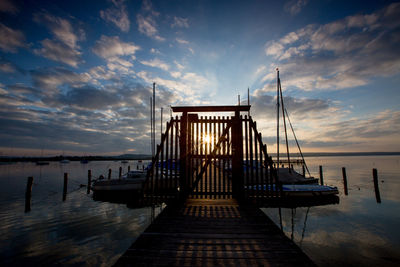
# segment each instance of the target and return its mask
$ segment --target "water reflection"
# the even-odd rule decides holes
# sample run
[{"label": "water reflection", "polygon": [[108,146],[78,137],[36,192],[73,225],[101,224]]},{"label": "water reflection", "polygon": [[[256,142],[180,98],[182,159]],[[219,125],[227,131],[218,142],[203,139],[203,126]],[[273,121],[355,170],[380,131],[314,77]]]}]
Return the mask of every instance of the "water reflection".
[{"label": "water reflection", "polygon": [[[150,222],[152,214],[151,208],[145,207],[130,209],[124,204],[93,201],[91,195],[86,195],[86,189],[79,186],[87,182],[87,171],[89,167],[96,176],[111,168],[118,170],[120,163],[100,162],[92,162],[83,166],[78,162],[61,165],[55,161],[46,166],[37,166],[32,163],[21,163],[0,166],[0,245],[2,249],[0,253],[0,265],[5,266],[16,265],[20,266],[45,265],[81,265],[108,266],[113,264]],[[31,211],[24,214],[26,181],[28,176],[34,176],[32,195]],[[64,172],[69,172],[68,193],[66,201],[62,203],[63,177]],[[152,212],[159,213],[158,208]]]},{"label": "water reflection", "polygon": [[[398,223],[400,219],[400,197],[398,193],[400,189],[400,169],[398,156],[385,156],[383,157],[331,157],[311,158],[307,161],[314,176],[318,174],[318,166],[323,164],[325,184],[340,187],[340,203],[336,205],[285,208],[266,208],[262,210],[282,228],[287,237],[295,241],[317,265],[326,266],[335,266],[339,264],[356,266],[400,266],[400,231],[398,231]],[[372,168],[378,168],[380,194],[383,201],[380,205],[376,200],[372,172]],[[342,166],[346,167],[348,183],[348,195],[344,194],[342,171]]]}]

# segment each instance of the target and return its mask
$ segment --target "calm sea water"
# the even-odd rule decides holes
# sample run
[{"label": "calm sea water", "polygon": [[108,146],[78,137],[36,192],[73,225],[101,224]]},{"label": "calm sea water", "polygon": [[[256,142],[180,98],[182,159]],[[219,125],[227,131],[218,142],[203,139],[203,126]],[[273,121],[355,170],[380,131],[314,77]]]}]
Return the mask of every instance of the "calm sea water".
[{"label": "calm sea water", "polygon": [[[46,166],[37,166],[33,163],[20,163],[0,165],[0,266],[18,265],[33,266],[40,265],[111,266],[147,226],[151,219],[151,208],[132,209],[123,204],[93,201],[92,195],[86,195],[86,188],[80,188],[80,184],[87,184],[87,170],[91,169],[94,177],[107,174],[109,168],[113,169],[113,176],[118,176],[118,169],[121,165],[125,173],[128,165],[117,162],[91,162],[87,164],[72,162],[65,164],[54,162]],[[318,166],[323,165],[325,184],[337,186],[340,190],[340,203],[332,205],[286,209],[268,208],[263,209],[285,233],[288,237],[293,239],[318,265],[325,266],[341,264],[348,265],[381,266],[400,265],[400,156],[364,156],[362,157],[320,157],[306,158],[310,170],[314,176],[318,177]],[[34,177],[31,211],[25,214],[25,189],[28,175]],[[376,202],[372,177],[372,168],[378,168],[381,203]],[[346,166],[348,179],[349,195],[344,196],[341,168]],[[68,195],[66,201],[62,201],[63,177],[65,172],[69,173]],[[136,169],[137,162],[131,161],[129,165]],[[156,208],[156,214],[161,210]]]},{"label": "calm sea water", "polygon": [[[150,222],[151,214],[151,208],[130,209],[126,205],[112,203],[93,201],[92,194],[86,195],[86,189],[79,186],[87,183],[87,171],[91,168],[94,178],[102,174],[107,176],[109,167],[113,170],[113,177],[118,175],[118,170],[121,165],[126,172],[128,164],[122,164],[118,162],[91,162],[85,165],[78,162],[71,162],[67,164],[53,162],[45,166],[37,166],[33,163],[17,163],[0,166],[0,266],[42,266],[55,265],[94,266],[111,266],[147,226]],[[25,190],[28,176],[34,176],[31,211],[25,214]],[[68,192],[66,201],[62,201],[63,182],[64,172],[69,174]],[[131,168],[137,166],[131,161]]]},{"label": "calm sea water", "polygon": [[[292,209],[281,209],[281,216],[279,216],[279,209],[275,208],[262,209],[278,226],[282,225],[283,230],[287,236],[296,242],[302,249],[317,265],[325,266],[400,266],[400,156],[373,156],[349,157],[319,157],[305,158],[313,177],[319,177],[319,165],[323,165],[324,183],[338,187],[340,192],[340,203],[332,205],[296,208]],[[377,203],[375,195],[372,172],[373,167],[378,170],[379,184],[381,203]],[[344,194],[342,175],[342,167],[346,167],[348,183],[348,196]]]}]

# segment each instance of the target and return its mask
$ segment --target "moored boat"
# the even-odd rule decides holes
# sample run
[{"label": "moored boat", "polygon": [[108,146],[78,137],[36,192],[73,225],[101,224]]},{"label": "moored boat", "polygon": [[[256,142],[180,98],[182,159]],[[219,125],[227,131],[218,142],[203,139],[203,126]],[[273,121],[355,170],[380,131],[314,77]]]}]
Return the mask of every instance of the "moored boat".
[{"label": "moored boat", "polygon": [[140,192],[146,179],[146,172],[142,171],[134,170],[135,171],[130,171],[122,176],[121,179],[112,179],[108,180],[104,179],[105,178],[96,180],[93,184],[92,189],[94,193],[105,192],[112,192],[131,191]]},{"label": "moored boat", "polygon": [[[281,195],[285,197],[303,197],[307,198],[314,197],[331,196],[339,194],[338,188],[330,186],[320,185],[312,184],[314,185],[298,184],[283,184],[281,187]],[[258,186],[253,186],[249,188],[256,190],[265,190],[266,185],[260,185]],[[268,185],[268,189],[272,191],[276,191],[277,189],[275,185]]]}]

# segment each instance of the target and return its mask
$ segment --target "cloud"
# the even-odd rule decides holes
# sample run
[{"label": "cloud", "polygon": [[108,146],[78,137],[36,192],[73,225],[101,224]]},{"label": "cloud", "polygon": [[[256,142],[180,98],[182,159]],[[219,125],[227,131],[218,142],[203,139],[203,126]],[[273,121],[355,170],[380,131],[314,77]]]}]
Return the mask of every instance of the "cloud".
[{"label": "cloud", "polygon": [[18,68],[15,64],[1,57],[0,58],[0,71],[7,73],[13,73],[19,71],[19,72],[23,72],[22,70]]},{"label": "cloud", "polygon": [[81,52],[68,46],[63,43],[46,39],[42,41],[41,40],[42,48],[34,50],[34,54],[35,53],[49,59],[60,62],[64,63],[73,67],[77,67],[79,63],[84,62],[81,58]]},{"label": "cloud", "polygon": [[136,52],[140,47],[131,42],[131,43],[124,42],[120,40],[118,36],[110,37],[102,35],[100,39],[96,41],[96,43],[92,50],[96,55],[105,59],[111,59],[115,57],[124,56],[134,56]]},{"label": "cloud", "polygon": [[14,15],[18,13],[19,11],[15,4],[8,0],[4,0],[0,1],[0,10],[1,12],[10,13]]},{"label": "cloud", "polygon": [[186,40],[180,38],[176,38],[176,41],[181,44],[188,44],[190,43]]},{"label": "cloud", "polygon": [[34,19],[37,23],[41,23],[48,27],[52,33],[55,39],[59,41],[72,49],[80,48],[78,47],[77,42],[86,38],[82,29],[78,29],[79,34],[75,33],[73,27],[70,22],[66,19],[54,16],[50,14],[46,13],[38,13],[34,15]]},{"label": "cloud", "polygon": [[79,107],[91,109],[104,109],[117,103],[121,100],[119,96],[115,93],[89,86],[86,86],[78,88],[73,88],[66,93],[67,94],[60,97],[60,101],[65,104],[71,105],[75,105]]},{"label": "cloud", "polygon": [[130,22],[127,10],[126,9],[125,1],[123,0],[112,0],[114,7],[111,7],[105,10],[101,10],[100,13],[101,18],[107,21],[114,23],[120,30],[124,32],[128,32],[130,27]]},{"label": "cloud", "polygon": [[53,34],[54,40],[47,39],[41,40],[42,48],[33,50],[35,53],[49,59],[67,64],[73,67],[77,67],[79,63],[82,63],[80,48],[77,42],[85,39],[85,34],[83,30],[78,28],[75,30],[70,21],[66,19],[54,16],[50,14],[42,12],[34,15],[34,21],[45,25],[51,32]]},{"label": "cloud", "polygon": [[312,90],[317,89],[334,90],[359,86],[368,84],[370,79],[374,77],[393,75],[400,72],[400,52],[398,45],[400,38],[400,3],[394,3],[372,14],[350,16],[343,19],[322,25],[309,25],[287,35],[276,41],[271,41],[266,44],[265,53],[277,60],[270,67],[278,66],[285,74],[285,85],[293,86],[303,90]]},{"label": "cloud", "polygon": [[157,58],[147,61],[143,61],[145,60],[140,61],[141,64],[157,68],[159,68],[165,71],[168,71],[170,67],[169,66],[169,65]]},{"label": "cloud", "polygon": [[18,30],[14,30],[8,27],[1,23],[0,24],[0,49],[4,51],[5,52],[9,52],[16,53],[18,48],[23,47],[21,48],[26,48],[28,44],[25,44],[25,36],[22,32]]},{"label": "cloud", "polygon": [[161,53],[158,49],[152,48],[150,49],[150,53],[155,54],[161,54]]},{"label": "cloud", "polygon": [[172,24],[171,25],[172,28],[189,28],[188,18],[182,18],[174,16],[174,20]]},{"label": "cloud", "polygon": [[292,0],[288,2],[284,5],[284,10],[292,15],[295,15],[301,12],[302,9],[308,4],[308,0]]},{"label": "cloud", "polygon": [[[291,117],[296,117],[296,119],[303,119],[310,116],[315,118],[320,116],[321,112],[326,112],[332,107],[332,103],[327,100],[322,99],[296,98],[288,96],[284,97],[284,101],[285,107],[288,111]],[[254,114],[265,114],[265,116],[271,119],[276,117],[276,97],[264,93],[260,91],[256,91],[252,98],[252,109],[254,112]]]},{"label": "cloud", "polygon": [[144,0],[142,4],[141,13],[137,14],[137,18],[138,30],[143,34],[158,41],[164,41],[165,39],[158,34],[157,24],[155,19],[159,16],[159,13],[154,11],[151,2],[148,0]]},{"label": "cloud", "polygon": [[43,94],[48,95],[52,95],[59,92],[59,87],[66,84],[73,87],[78,87],[83,85],[88,82],[90,77],[85,74],[80,74],[60,67],[51,68],[39,69],[31,71],[31,74],[34,86],[39,88],[43,90]]}]

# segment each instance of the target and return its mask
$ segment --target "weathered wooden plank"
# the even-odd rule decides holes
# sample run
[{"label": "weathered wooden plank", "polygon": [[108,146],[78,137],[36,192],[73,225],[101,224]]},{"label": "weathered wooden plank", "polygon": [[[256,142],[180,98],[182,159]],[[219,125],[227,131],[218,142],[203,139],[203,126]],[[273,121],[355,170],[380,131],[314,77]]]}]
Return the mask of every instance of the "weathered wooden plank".
[{"label": "weathered wooden plank", "polygon": [[154,221],[117,262],[115,266],[237,266],[314,266],[311,260],[290,240],[278,228],[260,209],[250,206],[241,206],[233,199],[190,199],[182,206],[167,206]]}]

